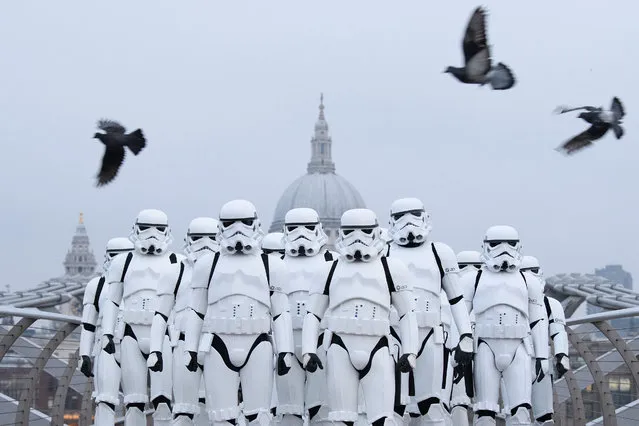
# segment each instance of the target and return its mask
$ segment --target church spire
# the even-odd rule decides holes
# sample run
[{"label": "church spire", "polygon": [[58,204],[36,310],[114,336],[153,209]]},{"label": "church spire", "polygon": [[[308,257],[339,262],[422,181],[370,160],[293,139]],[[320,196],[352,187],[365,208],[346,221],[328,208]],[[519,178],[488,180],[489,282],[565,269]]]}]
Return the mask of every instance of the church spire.
[{"label": "church spire", "polygon": [[335,173],[335,165],[332,159],[332,139],[329,135],[328,128],[324,113],[323,92],[320,96],[319,115],[314,130],[314,135],[311,140],[311,160],[308,164],[307,169],[308,173]]},{"label": "church spire", "polygon": [[76,276],[90,276],[95,273],[97,265],[94,255],[90,247],[89,239],[84,222],[83,214],[80,213],[78,222],[75,234],[72,239],[71,247],[67,254],[63,263],[65,270],[65,276],[69,277]]}]

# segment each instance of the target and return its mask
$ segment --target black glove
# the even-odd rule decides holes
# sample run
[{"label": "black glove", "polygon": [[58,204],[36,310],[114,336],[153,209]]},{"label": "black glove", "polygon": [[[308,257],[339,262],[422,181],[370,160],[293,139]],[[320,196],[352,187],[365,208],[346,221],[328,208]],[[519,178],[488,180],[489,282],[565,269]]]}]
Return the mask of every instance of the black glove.
[{"label": "black glove", "polygon": [[94,376],[92,372],[92,362],[90,357],[86,355],[82,355],[82,361],[80,370],[88,379],[88,377],[92,377]]},{"label": "black glove", "polygon": [[198,368],[197,356],[197,352],[193,351],[188,351],[188,352],[190,356],[190,360],[188,364],[187,365],[187,369],[192,372],[196,372]]},{"label": "black glove", "polygon": [[[466,366],[472,363],[473,356],[472,347],[472,334],[465,333],[460,336],[460,342],[455,349],[455,353],[454,358],[456,363],[461,365]],[[469,352],[465,351],[461,349],[462,339],[467,347],[468,345]]]},{"label": "black glove", "polygon": [[287,374],[291,367],[287,366],[285,361],[286,355],[289,353],[283,352],[278,354],[277,363],[277,372],[278,376],[282,376],[286,374]]},{"label": "black glove", "polygon": [[555,360],[556,358],[556,370],[558,374],[558,378],[560,378],[568,371],[562,363],[562,359],[567,357],[567,355],[562,353],[556,355]]},{"label": "black glove", "polygon": [[154,351],[150,354],[155,354],[156,358],[156,361],[154,365],[150,366],[149,367],[150,370],[154,372],[161,372],[163,369],[163,362],[162,353],[159,351]]},{"label": "black glove", "polygon": [[402,355],[401,355],[398,361],[398,367],[400,372],[403,373],[407,373],[411,371],[412,370],[412,366],[410,365],[409,358],[410,354],[404,354]]},{"label": "black glove", "polygon": [[306,371],[313,373],[314,372],[319,368],[319,369],[323,369],[323,365],[319,357],[314,353],[310,353],[308,354],[309,358],[305,367]]},{"label": "black glove", "polygon": [[103,349],[106,353],[110,354],[114,354],[115,352],[115,345],[113,339],[113,335],[109,334],[103,335],[109,340],[106,344]]}]

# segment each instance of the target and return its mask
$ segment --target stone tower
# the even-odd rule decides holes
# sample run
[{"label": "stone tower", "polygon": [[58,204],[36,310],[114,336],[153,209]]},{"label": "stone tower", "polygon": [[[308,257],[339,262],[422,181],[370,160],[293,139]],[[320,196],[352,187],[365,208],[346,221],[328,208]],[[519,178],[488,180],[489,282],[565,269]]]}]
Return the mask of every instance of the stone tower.
[{"label": "stone tower", "polygon": [[64,277],[81,277],[83,276],[90,277],[95,274],[97,265],[93,252],[90,247],[90,243],[83,220],[83,214],[80,212],[79,221],[74,236],[73,236],[70,250],[67,252],[65,260],[63,263],[65,270]]}]

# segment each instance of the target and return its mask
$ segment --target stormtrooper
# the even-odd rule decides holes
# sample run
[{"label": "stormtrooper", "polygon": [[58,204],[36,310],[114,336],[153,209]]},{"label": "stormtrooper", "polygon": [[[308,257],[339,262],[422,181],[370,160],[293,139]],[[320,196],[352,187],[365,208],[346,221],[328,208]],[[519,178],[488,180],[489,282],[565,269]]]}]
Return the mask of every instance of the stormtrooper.
[{"label": "stormtrooper", "polygon": [[116,353],[110,354],[102,352],[100,344],[102,316],[108,291],[105,287],[106,275],[113,257],[120,253],[129,252],[135,248],[128,238],[119,237],[110,239],[107,243],[102,276],[94,278],[88,283],[85,289],[83,301],[82,328],[81,332],[79,353],[82,359],[80,370],[87,377],[94,377],[94,396],[96,401],[95,424],[114,424],[115,407],[119,402],[119,386],[120,378],[119,353],[119,343],[116,347]]},{"label": "stormtrooper", "polygon": [[415,198],[402,198],[392,203],[390,210],[390,236],[393,240],[388,253],[389,258],[398,258],[406,264],[410,272],[410,279],[413,284],[416,303],[416,316],[419,329],[419,351],[417,355],[417,364],[411,381],[414,385],[414,402],[409,409],[415,422],[424,425],[437,425],[442,426],[449,422],[449,414],[443,405],[442,386],[447,374],[447,364],[442,321],[441,291],[445,292],[455,324],[459,332],[459,340],[454,351],[454,360],[462,367],[468,366],[472,360],[473,342],[468,311],[462,302],[463,296],[458,281],[458,268],[456,255],[449,246],[439,242],[431,242],[427,240],[431,229],[430,216],[426,211],[422,202]]},{"label": "stormtrooper", "polygon": [[[485,232],[481,256],[484,266],[476,273],[471,305],[475,315],[475,349],[474,366],[475,404],[475,426],[496,425],[495,415],[499,410],[498,402],[501,379],[505,386],[505,398],[510,404],[510,425],[530,425],[531,387],[532,380],[541,380],[548,371],[548,337],[543,298],[540,286],[527,282],[526,276],[519,269],[522,260],[519,233],[512,226],[492,226]],[[531,366],[531,357],[535,358],[534,375]]]},{"label": "stormtrooper", "polygon": [[171,344],[173,351],[172,361],[173,369],[173,393],[174,397],[173,416],[173,426],[187,426],[195,424],[194,419],[201,420],[200,410],[205,401],[203,385],[202,369],[198,366],[197,371],[191,371],[186,368],[188,361],[184,346],[188,303],[190,302],[191,280],[194,264],[204,254],[217,252],[219,247],[216,238],[218,230],[218,222],[215,218],[199,217],[192,220],[188,226],[184,251],[186,256],[181,258],[180,271],[176,282],[164,281],[157,291],[158,302],[151,330],[151,355],[148,360],[148,366],[152,372],[162,372],[164,367],[162,349],[168,327]]},{"label": "stormtrooper", "polygon": [[[267,234],[262,238],[261,243],[262,252],[268,255],[282,259],[283,259],[285,254],[284,240],[284,234],[280,232],[273,232]],[[278,402],[276,384],[277,372],[277,368],[274,368],[273,373],[273,384],[271,402],[271,413],[275,418],[277,415],[277,408]],[[273,366],[276,367],[277,361],[275,358]],[[278,357],[274,352],[274,358]]]},{"label": "stormtrooper", "polygon": [[[451,357],[449,357],[450,367],[453,373],[451,383],[452,387],[450,400],[451,418],[452,424],[456,426],[466,426],[469,424],[468,417],[469,410],[471,413],[471,400],[473,388],[472,381],[472,370],[467,368],[465,369],[457,365]],[[481,269],[482,263],[479,252],[475,251],[462,251],[457,254],[457,260],[459,271],[459,280],[460,288],[464,296],[464,302],[469,310],[474,288],[474,281],[478,270]],[[451,322],[450,333],[447,339],[447,345],[449,348],[455,346],[459,339],[459,332],[454,322]],[[470,311],[469,314],[471,324],[471,328],[474,328],[474,315]]]},{"label": "stormtrooper", "polygon": [[[553,298],[544,295],[544,304],[548,321],[548,332],[553,344],[555,363],[556,378],[560,378],[570,369],[568,353],[568,340],[565,328],[565,316],[563,308],[560,302]],[[546,374],[543,378],[532,383],[532,411],[537,425],[549,426],[554,424],[553,417],[553,391],[552,386],[554,378],[551,374]],[[543,289],[545,282],[538,258],[531,256],[524,256],[520,268],[527,277],[531,276],[539,280]]]},{"label": "stormtrooper", "polygon": [[401,372],[407,372],[414,368],[418,351],[417,328],[410,276],[406,267],[400,260],[381,256],[386,244],[382,239],[376,215],[369,209],[351,209],[342,214],[339,235],[335,244],[340,256],[332,262],[326,278],[310,291],[303,327],[302,340],[303,364],[306,370],[312,373],[325,367],[317,352],[317,345],[322,319],[326,320],[326,333],[330,333],[326,357],[329,415],[327,420],[344,425],[351,425],[358,420],[358,390],[361,383],[368,423],[376,426],[397,424],[394,413],[394,405],[396,393],[394,363],[389,347],[391,307],[395,307],[398,313],[402,353],[398,363]]},{"label": "stormtrooper", "polygon": [[222,426],[235,423],[239,416],[238,389],[241,384],[243,401],[242,413],[250,425],[268,426],[271,420],[270,406],[273,383],[273,345],[270,334],[271,330],[277,354],[278,375],[287,374],[291,368],[294,349],[288,300],[283,290],[287,280],[285,267],[281,259],[262,253],[259,243],[263,235],[255,206],[247,200],[233,200],[223,205],[220,211],[218,239],[221,250],[214,254],[204,254],[194,265],[189,317],[187,323],[185,347],[188,352],[188,369],[194,371],[203,364],[208,416],[213,425]]},{"label": "stormtrooper", "polygon": [[266,234],[261,242],[262,253],[269,254],[279,255],[281,257],[285,256],[285,251],[283,239],[284,239],[284,234],[280,232],[274,232]]},{"label": "stormtrooper", "polygon": [[[284,239],[285,255],[283,259],[288,271],[288,280],[284,287],[288,297],[291,315],[296,359],[298,363],[294,361],[288,374],[276,378],[278,400],[277,413],[282,416],[281,426],[302,426],[304,422],[303,416],[307,416],[311,425],[328,421],[328,408],[326,404],[326,376],[322,369],[308,374],[302,367],[302,329],[308,302],[308,295],[315,281],[326,275],[331,263],[337,255],[324,248],[328,238],[324,231],[317,212],[310,208],[295,208],[286,213],[284,227]],[[325,353],[322,349],[325,335],[322,331],[318,337],[315,352],[321,361],[325,362]]]},{"label": "stormtrooper", "polygon": [[[115,335],[115,327],[118,311],[122,311],[121,362],[122,377],[121,381],[126,411],[125,416],[125,425],[136,426],[146,425],[145,406],[149,399],[147,388],[147,359],[154,364],[158,354],[151,351],[151,329],[157,307],[156,291],[168,283],[177,281],[181,268],[181,263],[176,254],[166,250],[172,239],[167,216],[162,210],[148,209],[140,212],[137,217],[130,236],[135,248],[133,252],[120,254],[113,258],[106,280],[109,287],[109,292],[103,318],[103,351],[112,355],[115,350],[114,340],[120,337]],[[172,387],[171,382],[171,350],[168,335],[164,335],[161,347],[164,370],[150,372],[151,386],[150,396],[154,409],[153,417],[155,425],[169,425],[172,419],[171,406]]]}]

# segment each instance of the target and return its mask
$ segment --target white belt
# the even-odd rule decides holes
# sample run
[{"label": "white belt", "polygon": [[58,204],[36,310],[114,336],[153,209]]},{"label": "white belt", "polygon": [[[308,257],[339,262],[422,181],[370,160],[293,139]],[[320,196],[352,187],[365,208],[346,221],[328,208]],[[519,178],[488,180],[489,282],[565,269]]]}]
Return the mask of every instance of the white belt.
[{"label": "white belt", "polygon": [[509,325],[487,324],[477,324],[476,322],[474,332],[476,337],[493,338],[525,338],[530,332],[529,326],[526,324]]},{"label": "white belt", "polygon": [[418,327],[422,328],[427,327],[434,328],[440,325],[441,321],[441,315],[439,312],[431,311],[416,311],[415,315]]},{"label": "white belt", "polygon": [[271,318],[205,318],[202,330],[202,332],[207,333],[232,334],[255,334],[268,333],[271,329]]},{"label": "white belt", "polygon": [[359,319],[328,316],[330,317],[325,317],[327,321],[327,328],[332,331],[337,333],[356,334],[363,335],[384,336],[390,333],[390,321],[383,319]]},{"label": "white belt", "polygon": [[151,325],[152,323],[155,312],[154,311],[140,310],[123,310],[122,315],[123,321],[128,324]]}]

